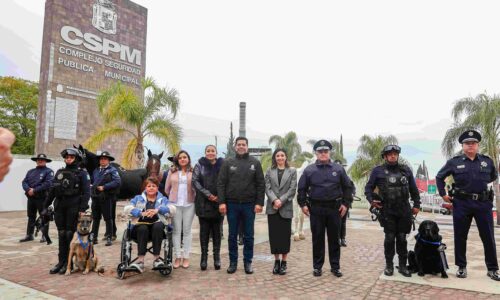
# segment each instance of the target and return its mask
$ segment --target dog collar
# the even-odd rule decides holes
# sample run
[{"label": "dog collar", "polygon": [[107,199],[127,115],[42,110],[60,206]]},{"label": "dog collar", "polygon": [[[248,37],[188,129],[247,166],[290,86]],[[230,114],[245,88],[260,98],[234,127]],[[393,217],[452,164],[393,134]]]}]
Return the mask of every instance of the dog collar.
[{"label": "dog collar", "polygon": [[436,242],[428,241],[420,237],[420,234],[417,234],[416,237],[417,241],[421,241],[428,244],[440,246],[443,243],[439,242]]},{"label": "dog collar", "polygon": [[80,244],[84,250],[87,250],[88,244],[89,246],[89,241],[88,241],[85,243],[81,240],[80,235],[77,231],[77,236]]}]

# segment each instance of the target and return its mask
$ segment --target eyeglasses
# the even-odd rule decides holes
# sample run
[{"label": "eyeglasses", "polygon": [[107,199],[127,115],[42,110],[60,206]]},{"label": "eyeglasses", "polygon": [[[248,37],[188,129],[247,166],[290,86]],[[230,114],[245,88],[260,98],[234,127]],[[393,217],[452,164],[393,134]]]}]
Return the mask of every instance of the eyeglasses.
[{"label": "eyeglasses", "polygon": [[383,152],[389,152],[393,151],[400,152],[401,150],[401,148],[397,145],[388,145],[384,147]]},{"label": "eyeglasses", "polygon": [[320,153],[321,154],[325,154],[329,152],[329,150],[317,150],[316,152]]}]

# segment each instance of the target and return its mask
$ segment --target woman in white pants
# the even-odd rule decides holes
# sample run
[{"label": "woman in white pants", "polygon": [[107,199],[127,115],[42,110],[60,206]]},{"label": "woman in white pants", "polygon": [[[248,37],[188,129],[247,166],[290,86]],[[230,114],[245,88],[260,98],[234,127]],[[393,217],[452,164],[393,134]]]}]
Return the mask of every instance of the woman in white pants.
[{"label": "woman in white pants", "polygon": [[[192,173],[191,160],[189,155],[186,151],[182,150],[174,157],[174,164],[169,173],[166,181],[165,192],[168,197],[170,202],[176,206],[176,213],[173,219],[173,241],[174,253],[176,258],[173,267],[177,268],[182,265],[183,268],[189,268],[189,257],[191,249],[192,239],[191,229],[195,211],[194,201],[195,197],[195,190],[192,184]],[[181,256],[181,232],[183,236],[183,250]]]}]

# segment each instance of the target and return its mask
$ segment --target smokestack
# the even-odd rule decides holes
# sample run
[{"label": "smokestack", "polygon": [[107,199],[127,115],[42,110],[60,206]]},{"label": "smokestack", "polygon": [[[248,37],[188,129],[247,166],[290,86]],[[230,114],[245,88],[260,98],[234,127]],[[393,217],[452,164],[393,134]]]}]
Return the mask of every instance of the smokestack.
[{"label": "smokestack", "polygon": [[239,136],[242,137],[246,137],[246,102],[240,102],[240,116],[239,125],[240,123],[239,132]]}]

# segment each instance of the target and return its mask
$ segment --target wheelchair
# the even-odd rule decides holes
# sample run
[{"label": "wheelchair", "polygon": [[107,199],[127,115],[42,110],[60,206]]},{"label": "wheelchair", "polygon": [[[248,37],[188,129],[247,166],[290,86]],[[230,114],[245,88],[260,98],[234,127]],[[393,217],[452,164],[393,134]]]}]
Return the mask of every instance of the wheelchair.
[{"label": "wheelchair", "polygon": [[[137,244],[137,240],[132,237],[132,233],[133,225],[130,218],[129,219],[127,227],[123,234],[121,246],[120,262],[116,270],[118,279],[125,279],[126,272],[139,273],[141,272],[136,268],[131,266],[139,257],[132,258],[132,254],[133,242]],[[163,261],[163,266],[157,268],[153,268],[154,271],[157,271],[164,276],[170,275],[173,269],[172,259],[173,253],[173,246],[172,239],[173,227],[170,222],[162,216],[159,218],[164,225],[164,239],[163,239],[159,258]],[[153,254],[153,246],[151,245],[147,247],[147,252]],[[163,256],[161,255],[161,251],[163,251]],[[148,246],[151,241],[149,239]]]}]

